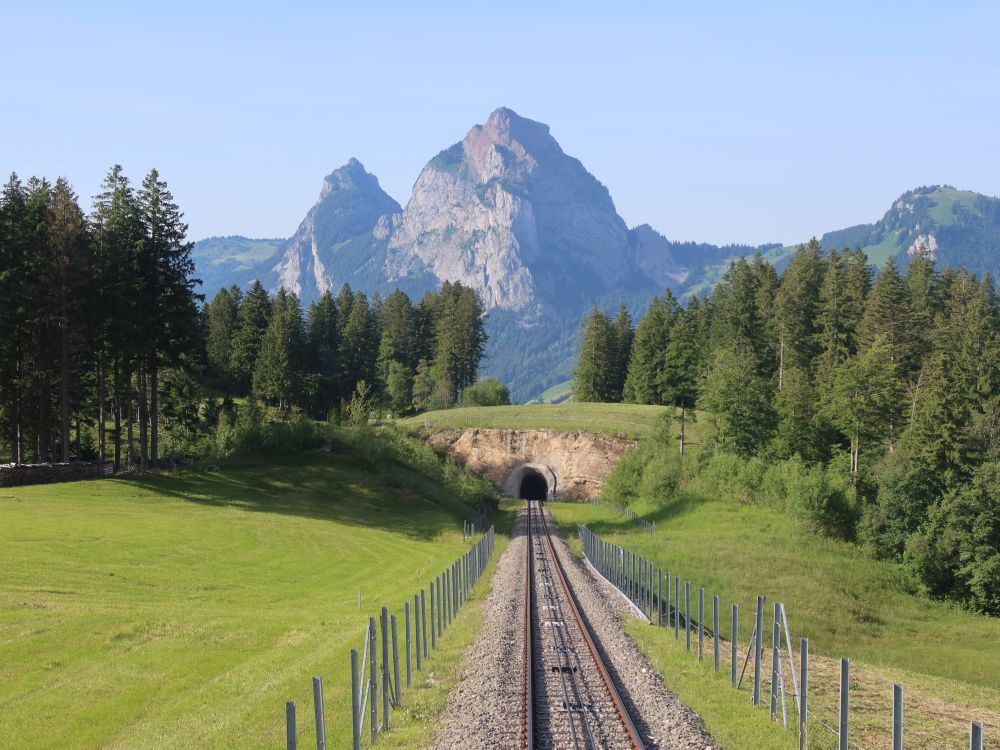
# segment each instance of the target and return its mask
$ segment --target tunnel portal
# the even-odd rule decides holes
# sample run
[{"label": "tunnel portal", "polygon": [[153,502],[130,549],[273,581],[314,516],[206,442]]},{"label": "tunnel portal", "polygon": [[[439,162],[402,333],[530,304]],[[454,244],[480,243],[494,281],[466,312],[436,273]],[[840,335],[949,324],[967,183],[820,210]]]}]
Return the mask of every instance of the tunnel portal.
[{"label": "tunnel portal", "polygon": [[523,499],[532,500],[546,500],[548,493],[548,483],[542,474],[534,470],[528,470],[524,474],[521,480],[519,492],[519,497]]}]

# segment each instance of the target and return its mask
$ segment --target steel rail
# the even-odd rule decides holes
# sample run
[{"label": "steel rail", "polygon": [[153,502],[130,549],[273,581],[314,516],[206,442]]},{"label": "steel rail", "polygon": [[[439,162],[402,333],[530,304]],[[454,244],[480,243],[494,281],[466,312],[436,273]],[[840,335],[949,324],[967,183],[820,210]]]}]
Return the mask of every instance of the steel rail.
[{"label": "steel rail", "polygon": [[532,628],[533,594],[533,546],[530,505],[526,520],[527,552],[526,579],[525,584],[525,616],[524,625],[525,629],[524,668],[524,692],[525,696],[524,707],[524,735],[525,747],[529,749],[534,748],[534,731],[533,710],[534,700],[533,671],[534,667],[532,642],[533,638]]},{"label": "steel rail", "polygon": [[[566,577],[561,563],[555,550],[541,504],[538,504],[540,528],[553,563],[552,567],[568,602],[569,609],[586,645],[617,716],[627,735],[633,750],[645,750],[645,745],[603,660]],[[530,750],[534,750],[532,717],[533,709],[533,696],[526,692],[526,734],[531,738],[525,746]],[[531,580],[533,563],[532,548],[532,502],[528,501],[528,584]],[[526,618],[526,668],[529,673],[534,669],[531,660],[531,627],[529,614]],[[530,611],[531,599],[530,584],[525,599]],[[526,681],[529,691],[531,688],[531,677],[527,676]]]}]

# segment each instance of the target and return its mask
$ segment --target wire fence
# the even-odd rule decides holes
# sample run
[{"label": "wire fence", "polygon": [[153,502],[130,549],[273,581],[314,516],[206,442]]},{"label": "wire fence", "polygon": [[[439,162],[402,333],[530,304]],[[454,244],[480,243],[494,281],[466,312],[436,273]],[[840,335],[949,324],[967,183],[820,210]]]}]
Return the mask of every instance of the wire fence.
[{"label": "wire fence", "polygon": [[[705,589],[675,576],[628,549],[599,538],[584,525],[577,526],[585,557],[593,569],[622,595],[650,624],[672,630],[677,641],[683,637],[686,651],[695,653],[700,662],[710,657],[717,674],[728,660],[732,689],[741,690],[745,678],[750,684],[752,705],[768,708],[771,719],[796,732],[800,750],[834,748],[841,750],[875,750],[852,738],[852,728],[857,723],[866,728],[865,737],[879,737],[877,746],[903,750],[905,730],[903,685],[891,685],[891,714],[876,717],[871,710],[851,713],[851,693],[860,689],[856,676],[852,678],[850,659],[810,659],[809,638],[800,638],[797,660],[784,603],[774,602],[770,618],[765,615],[765,596],[757,596],[752,632],[745,651],[739,646],[739,605],[731,604],[728,641],[721,636],[719,596],[712,595],[707,611]],[[918,719],[915,736],[928,740],[926,747],[944,747],[940,739],[947,737],[948,747],[960,747],[965,740],[959,733],[966,731],[969,750],[983,750],[984,721],[965,722],[952,715],[945,729],[930,733]],[[823,705],[813,706],[816,698],[826,701]],[[697,598],[692,609],[692,591]],[[764,638],[769,626],[771,638]],[[891,738],[890,746],[882,742]]]},{"label": "wire fence", "polygon": [[[403,644],[401,650],[397,615],[383,605],[378,616],[371,616],[364,631],[361,649],[351,649],[352,748],[360,750],[366,723],[369,731],[371,746],[376,743],[380,733],[390,731],[393,725],[393,711],[403,707],[404,688],[412,687],[414,672],[422,672],[444,634],[468,599],[471,590],[486,569],[495,549],[495,529],[491,526],[470,549],[424,587],[403,605]],[[313,709],[317,750],[327,750],[322,677],[313,677]],[[297,711],[295,701],[287,701],[285,708],[286,750],[298,750],[297,731]],[[470,523],[474,529],[481,519]]]}]

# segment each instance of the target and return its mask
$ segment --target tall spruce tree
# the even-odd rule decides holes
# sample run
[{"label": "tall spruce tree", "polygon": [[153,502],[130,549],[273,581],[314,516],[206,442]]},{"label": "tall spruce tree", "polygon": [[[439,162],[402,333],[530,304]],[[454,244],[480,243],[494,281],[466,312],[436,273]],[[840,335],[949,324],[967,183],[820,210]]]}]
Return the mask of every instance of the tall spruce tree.
[{"label": "tall spruce tree", "polygon": [[230,357],[230,373],[238,393],[245,394],[249,393],[252,383],[253,375],[264,335],[268,327],[271,314],[271,299],[259,280],[255,280],[240,303],[237,315],[237,322]]},{"label": "tall spruce tree", "polygon": [[60,422],[60,437],[61,461],[70,461],[70,423],[71,397],[78,389],[76,383],[79,373],[80,351],[83,347],[86,330],[83,307],[87,292],[87,281],[89,275],[86,220],[72,189],[63,177],[56,182],[48,208],[48,237],[51,249],[49,254],[53,284],[50,289],[50,304],[59,344]]},{"label": "tall spruce tree", "polygon": [[623,401],[630,403],[647,404],[663,404],[663,399],[658,379],[664,367],[670,335],[670,329],[676,310],[676,302],[668,289],[664,298],[657,297],[653,299],[646,313],[642,316],[636,329],[629,359],[627,374],[623,389]]},{"label": "tall spruce tree", "polygon": [[820,303],[820,290],[824,276],[824,262],[818,241],[814,237],[807,245],[798,249],[780,279],[780,284],[774,299],[774,335],[776,339],[778,370],[777,389],[782,391],[785,368],[796,368],[806,372],[811,371],[816,353],[816,333],[817,309]]},{"label": "tall spruce tree", "polygon": [[584,320],[582,340],[578,363],[574,373],[574,399],[579,402],[610,402],[614,400],[614,370],[617,353],[614,336],[614,329],[608,315],[595,307]]},{"label": "tall spruce tree", "polygon": [[624,305],[620,305],[612,324],[614,332],[614,355],[612,363],[613,371],[612,400],[621,402],[623,395],[623,391],[628,371],[629,362],[634,336],[633,322],[630,314]]},{"label": "tall spruce tree", "polygon": [[231,367],[233,344],[237,329],[237,321],[239,309],[242,299],[242,292],[238,286],[234,285],[229,288],[221,288],[205,308],[205,340],[207,359],[210,373],[218,383],[229,385],[232,373]]},{"label": "tall spruce tree", "polygon": [[299,391],[303,346],[303,325],[301,309],[298,299],[295,295],[281,288],[273,301],[271,316],[261,346],[253,377],[253,395],[265,402],[274,405],[281,411],[285,411],[295,403]]}]

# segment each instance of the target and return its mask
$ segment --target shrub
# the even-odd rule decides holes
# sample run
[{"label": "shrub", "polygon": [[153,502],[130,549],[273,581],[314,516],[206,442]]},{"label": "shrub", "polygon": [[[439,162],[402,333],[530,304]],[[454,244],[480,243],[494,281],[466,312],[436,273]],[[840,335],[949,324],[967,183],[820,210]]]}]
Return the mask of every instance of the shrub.
[{"label": "shrub", "polygon": [[461,406],[497,406],[510,404],[509,389],[495,378],[488,377],[480,380],[475,384],[464,389],[461,398]]},{"label": "shrub", "polygon": [[813,532],[820,533],[845,539],[853,539],[856,520],[856,515],[853,499],[853,492],[846,477],[831,472],[822,466],[815,466],[805,470],[788,485],[788,497],[790,506],[794,512],[806,521]]}]

